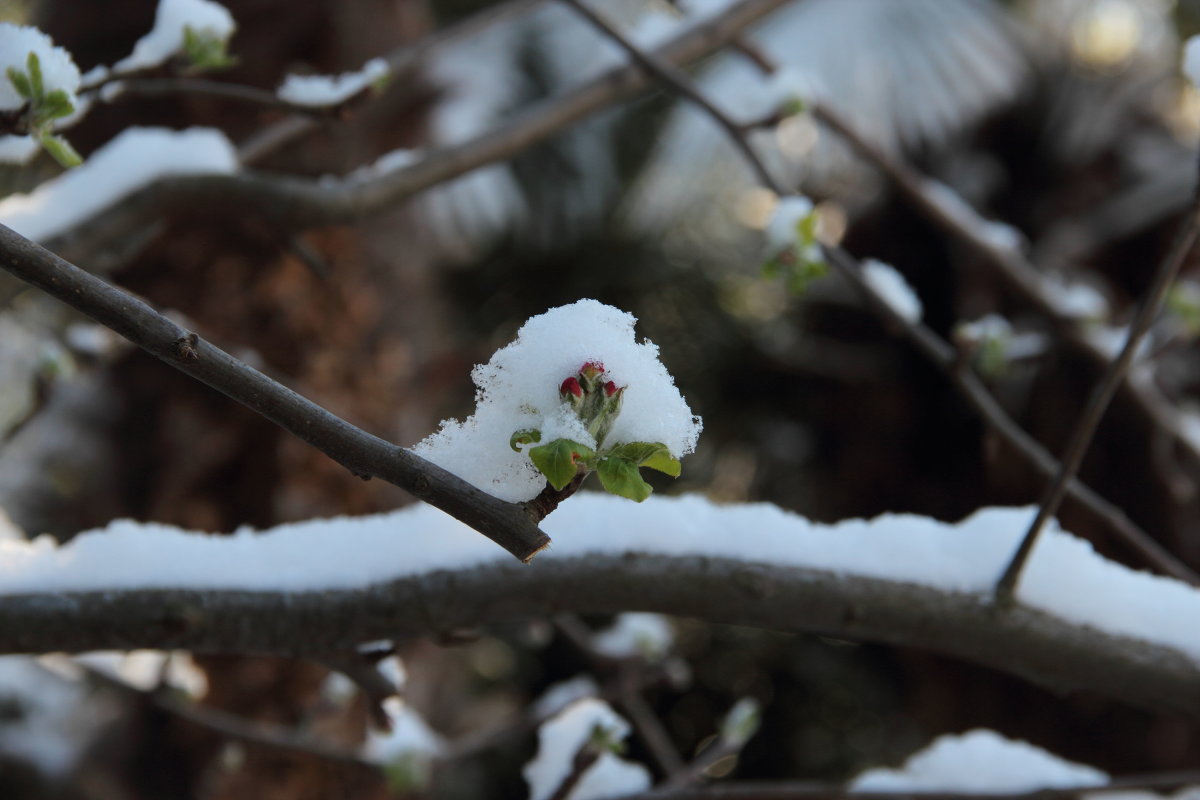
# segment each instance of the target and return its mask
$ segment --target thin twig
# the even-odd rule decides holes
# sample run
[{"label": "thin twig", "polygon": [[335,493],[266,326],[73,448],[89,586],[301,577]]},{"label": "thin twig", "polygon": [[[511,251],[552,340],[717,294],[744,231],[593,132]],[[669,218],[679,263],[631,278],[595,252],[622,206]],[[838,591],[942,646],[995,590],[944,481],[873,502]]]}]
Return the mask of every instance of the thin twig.
[{"label": "thin twig", "polygon": [[98,321],[172,366],[205,383],[255,411],[330,456],[356,475],[377,477],[394,484],[446,512],[493,540],[525,563],[551,542],[524,507],[497,499],[409,451],[359,429],[176,324],[151,307],[0,225],[0,267]]},{"label": "thin twig", "polygon": [[732,141],[752,167],[763,185],[782,195],[791,193],[774,176],[742,132],[741,126],[696,89],[687,75],[668,61],[639,47],[592,9],[578,0],[558,0],[571,8],[628,53],[633,61],[653,76],[708,114],[716,123],[728,133]]},{"label": "thin twig", "polygon": [[1056,514],[1069,482],[1077,473],[1103,415],[1117,390],[1124,381],[1141,344],[1158,314],[1173,283],[1200,234],[1200,191],[1197,191],[1174,244],[1156,271],[1153,281],[1132,322],[1123,348],[1093,391],[1073,430],[1057,475],[1044,494],[1035,517],[1016,552],[996,587],[997,600],[1007,601],[1011,599],[1022,570],[1047,520]]}]

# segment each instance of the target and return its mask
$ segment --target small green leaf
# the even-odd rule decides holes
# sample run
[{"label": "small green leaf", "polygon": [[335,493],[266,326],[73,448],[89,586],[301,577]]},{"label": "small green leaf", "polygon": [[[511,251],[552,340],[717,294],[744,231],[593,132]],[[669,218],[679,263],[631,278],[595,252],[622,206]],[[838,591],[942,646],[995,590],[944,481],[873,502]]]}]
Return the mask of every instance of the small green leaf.
[{"label": "small green leaf", "polygon": [[720,736],[726,743],[735,748],[741,748],[759,729],[761,722],[761,705],[755,699],[746,697],[739,700],[726,715],[721,725]]},{"label": "small green leaf", "polygon": [[43,77],[40,64],[40,59],[35,51],[30,51],[27,57],[27,69],[31,90],[31,99],[37,100],[41,98],[44,92],[44,86]]},{"label": "small green leaf", "polygon": [[217,70],[232,67],[237,60],[228,54],[226,40],[202,30],[198,31],[189,26],[184,26],[184,52],[192,68],[197,71]]},{"label": "small green leaf", "polygon": [[68,168],[79,166],[84,161],[79,153],[62,137],[50,134],[44,134],[39,141],[43,148],[62,166]]},{"label": "small green leaf", "polygon": [[20,96],[28,100],[32,98],[33,91],[27,75],[23,72],[14,67],[10,66],[6,71],[7,76],[14,88]]},{"label": "small green leaf", "polygon": [[680,462],[672,456],[666,446],[661,443],[634,442],[622,444],[612,449],[611,455],[626,459],[639,466],[644,466],[664,473],[677,478],[681,471]]},{"label": "small green leaf", "polygon": [[74,107],[65,91],[61,89],[57,89],[46,94],[38,105],[37,114],[39,120],[48,121],[67,116],[74,111]]},{"label": "small green leaf", "polygon": [[587,461],[594,457],[594,451],[585,445],[565,439],[558,439],[547,444],[531,448],[528,452],[533,463],[556,490],[560,490],[574,479],[578,471],[579,461]]},{"label": "small green leaf", "polygon": [[798,96],[792,96],[782,103],[779,110],[783,116],[794,116],[803,113],[806,109],[803,99]]},{"label": "small green leaf", "polygon": [[513,433],[510,439],[510,446],[513,451],[517,452],[521,452],[521,446],[540,442],[541,438],[541,434],[539,430],[533,429],[522,429]]},{"label": "small green leaf", "polygon": [[641,478],[638,467],[634,462],[618,456],[610,455],[601,459],[597,466],[597,471],[605,489],[611,493],[631,499],[637,502],[643,502],[652,492],[652,487]]}]

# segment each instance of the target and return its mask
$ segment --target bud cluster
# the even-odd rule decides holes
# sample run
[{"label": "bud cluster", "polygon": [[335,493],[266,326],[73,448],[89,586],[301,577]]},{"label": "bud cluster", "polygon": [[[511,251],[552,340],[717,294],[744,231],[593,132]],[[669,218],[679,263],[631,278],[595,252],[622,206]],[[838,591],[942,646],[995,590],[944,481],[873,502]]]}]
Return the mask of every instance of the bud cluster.
[{"label": "bud cluster", "polygon": [[602,363],[597,361],[588,361],[581,366],[576,374],[565,379],[559,387],[560,398],[572,407],[599,447],[612,428],[615,421],[620,412],[625,387],[619,387],[609,378]]}]

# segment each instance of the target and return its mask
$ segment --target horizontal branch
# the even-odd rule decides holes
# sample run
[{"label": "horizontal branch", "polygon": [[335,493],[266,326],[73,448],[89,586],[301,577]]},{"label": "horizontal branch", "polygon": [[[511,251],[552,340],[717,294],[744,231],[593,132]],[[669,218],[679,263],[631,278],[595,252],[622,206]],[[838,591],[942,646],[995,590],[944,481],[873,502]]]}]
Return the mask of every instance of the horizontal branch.
[{"label": "horizontal branch", "polygon": [[999,611],[986,592],[972,594],[803,567],[748,562],[728,557],[654,554],[618,551],[542,559],[527,567],[501,559],[470,568],[425,573],[359,589],[298,592],[144,589],[19,594],[0,597],[0,653],[146,648],[300,656],[351,648],[364,641],[408,635],[440,634],[461,628],[570,611],[589,613],[651,611],[726,623],[917,647],[1005,671],[1058,692],[1095,692],[1145,709],[1200,720],[1200,669],[1194,660],[1176,649],[1075,624],[1020,604]]},{"label": "horizontal branch", "polygon": [[446,512],[496,542],[524,562],[550,543],[549,537],[539,529],[532,514],[522,506],[501,501],[413,453],[359,429],[176,324],[145,303],[95,277],[0,225],[0,268],[55,297],[116,332],[163,361],[223,393],[319,449],[357,475],[378,478],[394,484]]}]

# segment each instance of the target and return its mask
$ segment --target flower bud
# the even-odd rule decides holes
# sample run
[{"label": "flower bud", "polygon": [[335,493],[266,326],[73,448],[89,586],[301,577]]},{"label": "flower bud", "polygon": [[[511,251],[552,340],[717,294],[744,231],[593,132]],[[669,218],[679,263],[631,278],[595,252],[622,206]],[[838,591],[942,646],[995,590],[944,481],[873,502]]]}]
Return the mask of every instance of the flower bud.
[{"label": "flower bud", "polygon": [[593,379],[605,372],[604,363],[597,361],[590,361],[584,363],[579,370],[580,375],[588,379]]},{"label": "flower bud", "polygon": [[614,395],[618,390],[618,388],[614,382],[611,380],[604,384],[604,389],[606,396],[610,397]]},{"label": "flower bud", "polygon": [[572,398],[579,400],[583,398],[583,390],[578,380],[574,377],[567,377],[560,386],[560,394],[564,400],[568,400]]}]

